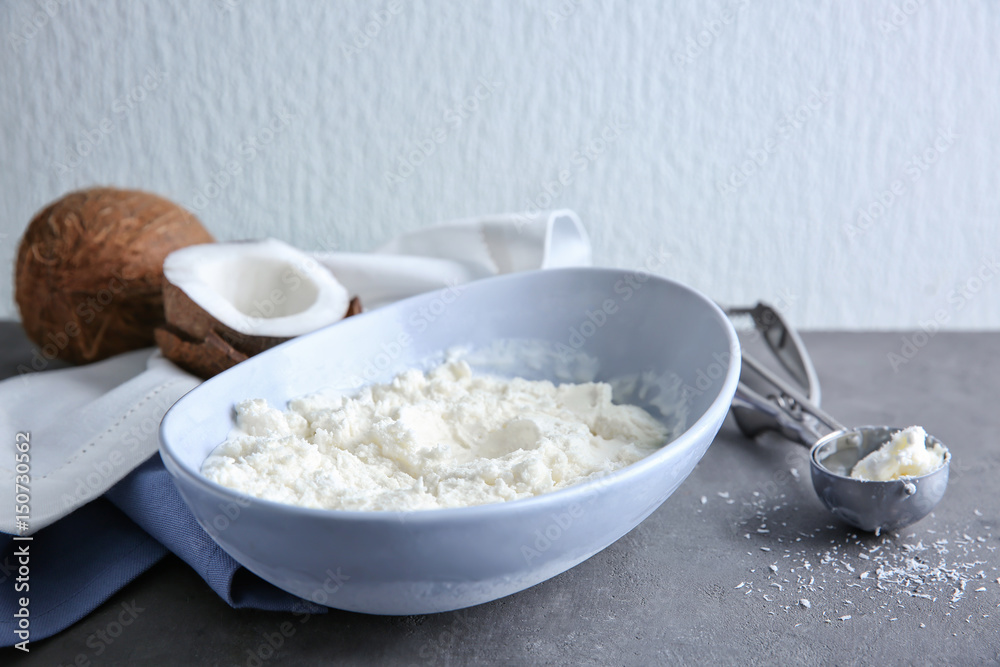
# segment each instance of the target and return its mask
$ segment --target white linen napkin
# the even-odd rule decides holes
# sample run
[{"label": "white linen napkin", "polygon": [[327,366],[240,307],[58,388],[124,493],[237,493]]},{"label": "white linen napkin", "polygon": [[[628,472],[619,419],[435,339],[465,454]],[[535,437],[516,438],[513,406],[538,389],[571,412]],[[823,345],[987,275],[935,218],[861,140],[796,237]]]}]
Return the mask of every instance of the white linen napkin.
[{"label": "white linen napkin", "polygon": [[313,256],[332,271],[350,294],[359,296],[363,307],[368,310],[420,293],[493,275],[533,269],[591,265],[591,255],[589,238],[575,213],[567,209],[533,215],[509,214],[446,222],[398,236],[372,253],[318,252]]},{"label": "white linen napkin", "polygon": [[[30,433],[30,522],[19,526],[14,502],[0,503],[0,532],[30,535],[95,499],[158,450],[158,425],[169,406],[201,381],[175,366],[153,348],[126,353],[87,366],[19,375],[0,382],[0,433],[6,434],[0,444],[0,488],[15,489],[15,433]],[[398,236],[372,253],[314,252],[314,256],[354,295],[359,296],[365,311],[420,293],[497,274],[542,268],[591,265],[590,242],[578,217],[570,210],[561,210],[534,214],[504,214],[443,223]]]}]

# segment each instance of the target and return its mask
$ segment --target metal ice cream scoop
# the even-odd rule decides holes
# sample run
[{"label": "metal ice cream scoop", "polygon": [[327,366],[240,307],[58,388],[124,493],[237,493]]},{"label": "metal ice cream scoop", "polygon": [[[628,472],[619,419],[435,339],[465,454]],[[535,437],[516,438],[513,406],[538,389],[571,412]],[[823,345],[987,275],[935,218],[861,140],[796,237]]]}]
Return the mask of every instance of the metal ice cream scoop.
[{"label": "metal ice cream scoop", "polygon": [[886,481],[877,481],[851,478],[849,473],[857,462],[887,442],[901,429],[884,426],[845,427],[819,407],[820,391],[815,371],[799,336],[772,307],[759,302],[754,308],[727,308],[729,316],[750,315],[768,346],[791,377],[806,390],[801,391],[746,353],[741,356],[743,364],[740,381],[732,406],[738,425],[747,436],[754,437],[765,431],[776,431],[785,437],[810,448],[811,476],[816,493],[829,510],[846,522],[864,530],[877,532],[902,528],[919,520],[931,512],[944,495],[949,475],[950,453],[939,440],[928,434],[924,445],[929,448],[939,444],[944,451],[943,465],[924,475]]}]

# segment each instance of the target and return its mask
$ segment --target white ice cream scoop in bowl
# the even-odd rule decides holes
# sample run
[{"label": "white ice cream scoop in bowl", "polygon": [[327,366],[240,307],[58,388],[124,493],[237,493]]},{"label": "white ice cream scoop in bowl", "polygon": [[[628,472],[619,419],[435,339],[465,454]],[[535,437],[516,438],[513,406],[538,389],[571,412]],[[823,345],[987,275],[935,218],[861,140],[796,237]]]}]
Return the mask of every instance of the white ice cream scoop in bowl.
[{"label": "white ice cream scoop in bowl", "polygon": [[[702,457],[724,421],[740,375],[740,348],[734,329],[725,314],[708,299],[679,283],[652,276],[605,269],[555,269],[497,277],[422,295],[347,320],[271,349],[203,383],[172,406],[161,424],[161,455],[181,494],[202,527],[238,562],[274,585],[309,600],[341,609],[378,614],[415,614],[453,610],[500,598],[551,578],[599,552],[631,530],[674,492]],[[454,349],[464,349],[473,371],[554,381],[611,381],[619,401],[640,405],[672,429],[673,440],[649,456],[608,475],[530,498],[478,506],[404,512],[309,509],[245,496],[208,480],[199,472],[204,461],[234,427],[234,404],[247,398],[262,398],[283,409],[288,400],[327,388],[350,393],[362,384],[385,382],[408,368],[424,368]]]}]

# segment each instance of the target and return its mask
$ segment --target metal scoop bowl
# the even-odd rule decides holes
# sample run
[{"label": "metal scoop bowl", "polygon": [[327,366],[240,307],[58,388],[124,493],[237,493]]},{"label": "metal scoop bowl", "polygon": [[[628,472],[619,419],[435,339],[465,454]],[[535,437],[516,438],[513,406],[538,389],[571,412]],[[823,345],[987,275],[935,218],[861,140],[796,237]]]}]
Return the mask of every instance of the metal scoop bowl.
[{"label": "metal scoop bowl", "polygon": [[912,524],[929,514],[944,496],[949,476],[950,452],[933,436],[928,435],[926,441],[928,448],[938,443],[945,449],[944,462],[939,468],[924,475],[885,481],[876,481],[850,478],[850,471],[857,462],[886,443],[901,429],[882,426],[864,426],[859,428],[838,430],[822,438],[813,445],[810,453],[811,475],[816,493],[827,508],[844,521],[861,529],[878,533],[884,530],[895,530]]},{"label": "metal scoop bowl", "polygon": [[846,428],[819,407],[820,389],[813,366],[798,335],[771,306],[759,302],[754,308],[732,308],[727,311],[730,316],[751,315],[756,327],[789,376],[805,389],[801,391],[746,353],[741,356],[743,364],[740,381],[732,406],[738,425],[747,436],[754,437],[765,431],[776,431],[785,437],[810,448],[811,477],[818,497],[831,512],[850,525],[878,534],[883,530],[897,530],[922,519],[941,501],[947,487],[951,454],[937,438],[927,435],[925,446],[941,445],[945,459],[940,467],[924,475],[885,481],[864,480],[850,477],[850,471],[857,462],[886,443],[901,429],[884,426],[868,426]]}]

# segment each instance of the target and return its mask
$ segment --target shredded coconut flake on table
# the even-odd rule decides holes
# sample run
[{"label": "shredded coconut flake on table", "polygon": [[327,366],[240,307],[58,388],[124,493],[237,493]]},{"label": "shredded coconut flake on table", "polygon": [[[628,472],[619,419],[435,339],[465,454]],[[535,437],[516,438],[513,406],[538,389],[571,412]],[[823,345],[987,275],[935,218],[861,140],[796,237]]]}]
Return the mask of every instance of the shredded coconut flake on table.
[{"label": "shredded coconut flake on table", "polygon": [[[916,605],[920,614],[937,613],[945,616],[967,604],[968,592],[974,590],[977,608],[985,601],[994,602],[1000,609],[1000,588],[984,585],[987,580],[999,583],[997,549],[1000,544],[1000,536],[994,535],[991,526],[981,524],[932,529],[913,526],[900,531],[875,534],[857,532],[842,525],[820,525],[811,532],[786,531],[788,515],[800,511],[779,495],[778,502],[755,491],[752,497],[738,502],[742,510],[740,523],[746,539],[756,541],[759,551],[746,553],[752,558],[750,572],[766,565],[773,590],[767,595],[740,581],[747,600],[761,600],[784,614],[794,607],[810,609],[814,604],[801,593],[813,593],[821,596],[830,608],[822,614],[845,622],[856,615],[881,617],[889,621],[897,621],[901,611]],[[776,551],[782,560],[769,563],[755,558],[761,551],[773,559]],[[853,590],[854,601],[837,594]],[[973,617],[989,617],[981,611],[965,619],[971,624]],[[853,609],[852,614],[843,614],[846,605]]]}]

